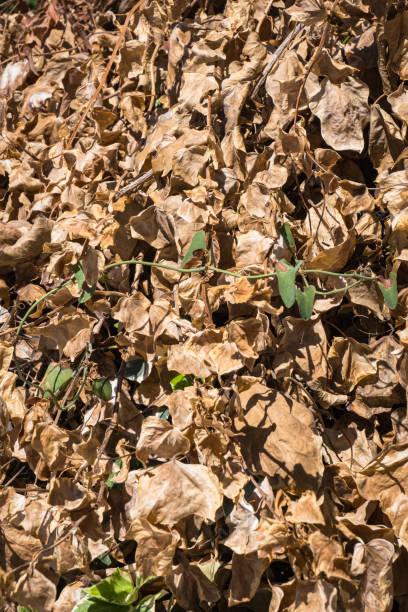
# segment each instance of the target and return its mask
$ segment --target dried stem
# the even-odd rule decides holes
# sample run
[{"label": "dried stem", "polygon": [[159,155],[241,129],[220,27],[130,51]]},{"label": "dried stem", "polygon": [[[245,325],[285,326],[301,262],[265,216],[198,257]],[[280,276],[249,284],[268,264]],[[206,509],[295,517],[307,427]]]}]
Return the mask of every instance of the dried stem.
[{"label": "dried stem", "polygon": [[294,126],[296,126],[298,115],[299,106],[301,97],[305,87],[307,79],[313,67],[317,61],[326,43],[326,40],[330,25],[330,18],[339,0],[334,0],[329,14],[324,25],[322,35],[318,46],[309,62],[299,90],[296,102],[294,120]]},{"label": "dried stem", "polygon": [[128,26],[131,18],[136,11],[146,0],[139,0],[128,12],[123,26],[122,27],[117,41],[114,48],[111,56],[97,88],[79,119],[67,143],[67,149],[70,149],[82,123],[90,110],[93,106],[97,98],[107,79],[110,70],[124,38]]}]

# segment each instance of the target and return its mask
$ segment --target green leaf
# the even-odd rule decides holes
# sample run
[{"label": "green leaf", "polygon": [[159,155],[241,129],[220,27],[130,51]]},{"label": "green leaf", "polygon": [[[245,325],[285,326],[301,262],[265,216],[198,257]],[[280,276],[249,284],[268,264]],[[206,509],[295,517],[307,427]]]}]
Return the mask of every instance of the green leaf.
[{"label": "green leaf", "polygon": [[105,579],[88,588],[84,589],[84,592],[92,598],[97,598],[112,604],[127,605],[133,603],[137,598],[138,588],[134,586],[130,576],[122,570],[116,569],[115,572]]},{"label": "green leaf", "polygon": [[392,310],[397,306],[398,300],[398,295],[397,278],[396,273],[391,273],[389,279],[385,279],[382,277],[378,277],[379,279],[377,282],[386,303],[388,307]]},{"label": "green leaf", "polygon": [[19,605],[17,609],[17,612],[37,612],[33,609],[30,609],[24,606],[20,605]]},{"label": "green leaf", "polygon": [[136,577],[136,582],[135,587],[138,591],[145,585],[149,582],[153,581],[156,577],[153,575],[149,575],[145,577],[141,574],[137,574]]},{"label": "green leaf", "polygon": [[112,565],[112,559],[109,554],[105,555],[100,555],[98,558],[101,563],[107,567],[110,567],[108,566]]},{"label": "green leaf", "polygon": [[73,269],[73,274],[77,282],[79,289],[82,290],[83,285],[85,281],[85,276],[83,271],[82,262],[80,261],[73,265],[72,271]]},{"label": "green leaf", "polygon": [[199,564],[198,566],[205,576],[212,582],[214,582],[214,579],[216,574],[218,570],[222,565],[222,562],[219,561],[215,559],[213,559],[203,564]]},{"label": "green leaf", "polygon": [[155,602],[162,597],[168,593],[166,590],[162,589],[161,591],[155,594],[149,595],[140,600],[134,607],[134,612],[155,612]]},{"label": "green leaf", "polygon": [[77,303],[81,304],[85,303],[90,299],[91,299],[94,293],[96,288],[96,284],[95,284],[91,286],[93,287],[89,287],[86,289],[82,289],[81,295],[80,296]]},{"label": "green leaf", "polygon": [[106,401],[110,400],[112,397],[112,387],[110,382],[107,377],[103,377],[97,379],[93,381],[92,386],[92,392],[98,397]]},{"label": "green leaf", "polygon": [[62,393],[74,376],[74,371],[70,368],[63,368],[59,365],[54,366],[50,364],[39,387],[43,390],[43,398],[49,398],[53,396],[58,396]]},{"label": "green leaf", "polygon": [[106,479],[105,484],[109,489],[114,487],[116,483],[114,479],[116,475],[120,470],[122,466],[122,460],[119,458],[114,461],[114,463],[118,466],[119,470],[118,468],[115,472],[110,473],[107,480]]},{"label": "green leaf", "polygon": [[93,295],[96,288],[96,284],[92,285],[92,287],[88,287],[85,281],[85,274],[84,276],[82,261],[80,261],[73,265],[73,274],[77,282],[79,290],[82,291],[77,303],[81,304],[86,303]]},{"label": "green leaf", "polygon": [[291,249],[295,248],[295,241],[288,222],[285,222],[279,230],[284,239],[287,244]]},{"label": "green leaf", "polygon": [[85,597],[79,601],[73,609],[72,612],[133,612],[134,608],[132,605],[122,605],[104,601],[98,598],[92,597]]},{"label": "green leaf", "polygon": [[278,280],[279,293],[285,306],[288,308],[292,307],[295,301],[295,280],[297,272],[302,262],[297,262],[295,267],[290,265],[286,260],[283,259],[276,263],[276,272]]},{"label": "green leaf", "polygon": [[170,384],[172,388],[173,391],[179,390],[183,390],[185,387],[192,386],[193,382],[192,377],[189,375],[178,374],[170,380]]},{"label": "green leaf", "polygon": [[182,261],[182,267],[195,256],[199,255],[201,251],[207,251],[206,241],[205,234],[204,230],[199,230],[193,237],[189,248],[187,252]]},{"label": "green leaf", "polygon": [[305,320],[309,320],[312,315],[315,296],[316,290],[314,286],[310,285],[302,292],[300,289],[296,289],[296,299],[301,317]]}]

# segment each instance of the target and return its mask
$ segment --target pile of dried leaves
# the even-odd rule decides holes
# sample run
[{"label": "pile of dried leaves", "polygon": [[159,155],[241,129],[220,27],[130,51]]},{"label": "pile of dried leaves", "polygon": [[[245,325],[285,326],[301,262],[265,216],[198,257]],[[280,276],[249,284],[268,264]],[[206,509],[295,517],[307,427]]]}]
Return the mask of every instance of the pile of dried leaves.
[{"label": "pile of dried leaves", "polygon": [[408,611],[408,419],[406,410],[408,327],[408,89],[408,7],[403,0],[173,0],[39,1],[9,0],[0,5],[0,124],[0,245],[1,609],[66,612],[218,610],[344,612]]}]

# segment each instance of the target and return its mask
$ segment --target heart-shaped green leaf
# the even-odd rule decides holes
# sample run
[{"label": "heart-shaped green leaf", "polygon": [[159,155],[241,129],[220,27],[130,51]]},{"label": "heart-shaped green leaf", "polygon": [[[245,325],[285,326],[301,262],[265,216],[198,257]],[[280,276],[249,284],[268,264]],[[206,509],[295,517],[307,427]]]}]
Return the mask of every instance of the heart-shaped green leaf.
[{"label": "heart-shaped green leaf", "polygon": [[278,280],[279,293],[285,306],[288,308],[292,307],[295,301],[295,282],[296,274],[301,262],[297,263],[296,267],[291,266],[286,260],[283,259],[276,263],[276,272]]},{"label": "heart-shaped green leaf", "polygon": [[112,397],[112,387],[110,382],[107,377],[103,377],[97,379],[93,381],[92,388],[93,393],[98,397],[106,401],[110,400]]},{"label": "heart-shaped green leaf", "polygon": [[299,290],[301,289],[296,289],[296,299],[301,317],[305,320],[309,320],[312,315],[315,296],[316,290],[314,286],[310,285],[303,291]]},{"label": "heart-shaped green leaf", "polygon": [[193,237],[189,248],[187,252],[182,261],[182,267],[195,256],[200,254],[201,251],[206,251],[207,249],[205,234],[204,230],[199,230]]},{"label": "heart-shaped green leaf", "polygon": [[59,365],[49,365],[40,386],[43,391],[43,397],[47,399],[54,396],[59,396],[64,390],[75,374],[71,368],[63,368]]},{"label": "heart-shaped green leaf", "polygon": [[389,279],[384,279],[383,277],[379,277],[378,284],[385,301],[387,305],[390,309],[394,309],[397,305],[398,301],[398,295],[397,278],[396,273],[391,273]]}]

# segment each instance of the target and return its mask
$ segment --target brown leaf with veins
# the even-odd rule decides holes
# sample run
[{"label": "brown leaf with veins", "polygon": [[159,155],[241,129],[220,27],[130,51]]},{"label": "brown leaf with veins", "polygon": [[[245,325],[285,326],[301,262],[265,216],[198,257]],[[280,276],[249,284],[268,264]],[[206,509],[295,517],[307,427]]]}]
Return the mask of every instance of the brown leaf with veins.
[{"label": "brown leaf with veins", "polygon": [[252,472],[265,474],[294,486],[299,490],[313,489],[321,479],[323,470],[320,439],[314,435],[310,427],[313,422],[313,417],[307,408],[283,394],[258,383],[245,385],[242,379],[239,388],[239,400],[235,403],[238,414],[234,420],[234,427],[237,434],[237,440],[245,462]]},{"label": "brown leaf with veins", "polygon": [[183,455],[187,453],[190,447],[189,440],[175,427],[166,421],[157,417],[151,416],[144,419],[136,450],[136,456],[144,465],[150,455],[155,455],[161,458],[170,459],[178,455]]},{"label": "brown leaf with veins", "polygon": [[174,459],[151,470],[141,476],[137,485],[137,496],[135,505],[130,510],[130,520],[144,518],[156,525],[174,525],[182,519],[194,515],[214,521],[216,513],[222,504],[222,491],[218,481],[205,465],[184,464]]},{"label": "brown leaf with veins", "polygon": [[338,85],[325,78],[320,85],[320,91],[310,98],[309,103],[310,110],[320,119],[322,136],[326,143],[337,151],[355,151],[360,154],[364,147],[364,139],[363,130],[369,120],[368,105],[368,99],[369,91],[367,86],[359,80],[353,77],[349,77]]}]

